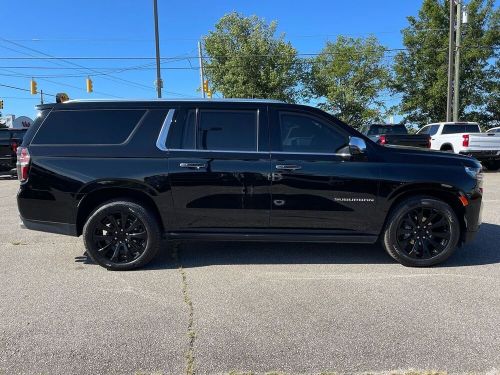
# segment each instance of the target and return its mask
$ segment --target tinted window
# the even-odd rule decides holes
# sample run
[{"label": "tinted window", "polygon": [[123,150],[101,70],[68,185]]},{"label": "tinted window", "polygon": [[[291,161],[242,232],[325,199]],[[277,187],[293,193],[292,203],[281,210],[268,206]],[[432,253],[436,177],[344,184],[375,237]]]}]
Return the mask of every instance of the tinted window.
[{"label": "tinted window", "polygon": [[444,125],[443,129],[442,134],[447,134],[466,133],[479,133],[480,131],[479,126],[476,124],[452,124],[448,125]]},{"label": "tinted window", "polygon": [[0,129],[0,140],[10,140],[10,132],[7,130]]},{"label": "tinted window", "polygon": [[25,148],[31,141],[31,140],[40,126],[43,122],[49,113],[51,111],[48,109],[44,109],[46,110],[39,111],[36,116],[33,123],[28,129],[24,135],[22,144]]},{"label": "tinted window", "polygon": [[439,125],[429,125],[424,127],[417,132],[417,134],[428,134],[432,136],[432,135],[436,134],[439,128]]},{"label": "tinted window", "polygon": [[280,130],[282,151],[289,152],[327,153],[335,153],[341,148],[347,145],[348,141],[346,136],[339,132],[331,125],[326,123],[319,119],[304,115],[291,113],[280,113]]},{"label": "tinted window", "polygon": [[418,134],[429,134],[430,130],[430,126],[424,126],[424,127],[420,129],[417,133]]},{"label": "tinted window", "polygon": [[439,129],[439,125],[433,125],[429,127],[429,131],[428,134],[431,135],[431,136],[436,134]]},{"label": "tinted window", "polygon": [[124,142],[131,133],[145,112],[144,110],[75,110],[71,111],[52,111],[35,136],[33,143],[36,144],[119,144]]},{"label": "tinted window", "polygon": [[371,125],[367,135],[395,134],[399,134],[399,135],[408,133],[406,127],[403,125]]},{"label": "tinted window", "polygon": [[197,148],[205,150],[224,150],[247,151],[257,151],[257,111],[236,111],[200,110],[200,117],[197,140]]},{"label": "tinted window", "polygon": [[173,120],[169,132],[167,145],[169,149],[195,149],[195,136],[196,114],[196,110],[190,110],[188,111],[182,110],[180,111],[176,111],[176,115]]}]

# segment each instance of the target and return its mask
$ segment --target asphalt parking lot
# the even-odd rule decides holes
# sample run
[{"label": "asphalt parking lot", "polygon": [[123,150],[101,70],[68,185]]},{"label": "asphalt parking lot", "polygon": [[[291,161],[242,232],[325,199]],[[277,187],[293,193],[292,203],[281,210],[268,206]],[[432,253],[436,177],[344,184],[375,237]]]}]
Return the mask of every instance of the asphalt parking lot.
[{"label": "asphalt parking lot", "polygon": [[19,222],[15,200],[18,181],[0,179],[0,374],[76,374],[181,374],[193,370],[200,374],[280,371],[287,374],[333,372],[344,373],[404,371],[411,369],[443,370],[452,373],[500,373],[500,173],[486,173],[483,225],[475,241],[462,248],[444,265],[427,269],[409,269],[393,262],[379,246],[311,244],[187,243],[178,245],[173,258],[167,251],[145,269],[128,272],[111,272],[93,264],[85,257],[81,239],[18,229]]}]

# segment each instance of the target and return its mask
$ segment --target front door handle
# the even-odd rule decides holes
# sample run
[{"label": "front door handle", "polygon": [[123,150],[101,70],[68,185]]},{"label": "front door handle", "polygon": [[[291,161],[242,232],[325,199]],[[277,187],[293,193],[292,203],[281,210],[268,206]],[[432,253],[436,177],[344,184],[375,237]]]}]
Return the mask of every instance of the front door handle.
[{"label": "front door handle", "polygon": [[187,163],[183,162],[178,165],[182,168],[186,168],[200,170],[198,169],[206,168],[206,164],[202,163]]},{"label": "front door handle", "polygon": [[300,170],[302,167],[298,165],[276,165],[275,169],[276,168],[278,170],[282,170],[291,171]]}]

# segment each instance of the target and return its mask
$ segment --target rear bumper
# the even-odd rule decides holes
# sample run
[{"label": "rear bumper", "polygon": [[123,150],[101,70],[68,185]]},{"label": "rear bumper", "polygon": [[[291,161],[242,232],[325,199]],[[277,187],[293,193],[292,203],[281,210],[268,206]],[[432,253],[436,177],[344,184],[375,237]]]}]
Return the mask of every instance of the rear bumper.
[{"label": "rear bumper", "polygon": [[73,236],[77,236],[76,225],[74,224],[63,223],[43,221],[33,220],[29,220],[21,217],[21,228],[51,233]]},{"label": "rear bumper", "polygon": [[467,150],[469,151],[460,151],[460,154],[468,156],[471,156],[478,160],[482,161],[499,160],[500,160],[500,150],[486,150],[488,151],[482,150],[477,151],[471,150]]}]

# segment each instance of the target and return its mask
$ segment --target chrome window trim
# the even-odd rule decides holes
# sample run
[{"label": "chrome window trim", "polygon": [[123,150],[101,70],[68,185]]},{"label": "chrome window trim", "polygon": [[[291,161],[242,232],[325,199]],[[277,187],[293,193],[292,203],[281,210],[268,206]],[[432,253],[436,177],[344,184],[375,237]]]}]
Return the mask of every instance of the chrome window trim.
[{"label": "chrome window trim", "polygon": [[226,153],[249,154],[266,154],[270,155],[275,154],[303,155],[318,156],[343,156],[341,157],[351,156],[350,154],[344,153],[318,153],[296,152],[269,151],[253,151],[231,150],[209,150],[187,149],[169,149],[166,151],[183,152],[190,152],[213,153]]},{"label": "chrome window trim", "polygon": [[159,150],[164,151],[168,151],[166,144],[167,139],[171,124],[175,113],[175,109],[169,109],[161,128],[156,142],[156,146]]}]

